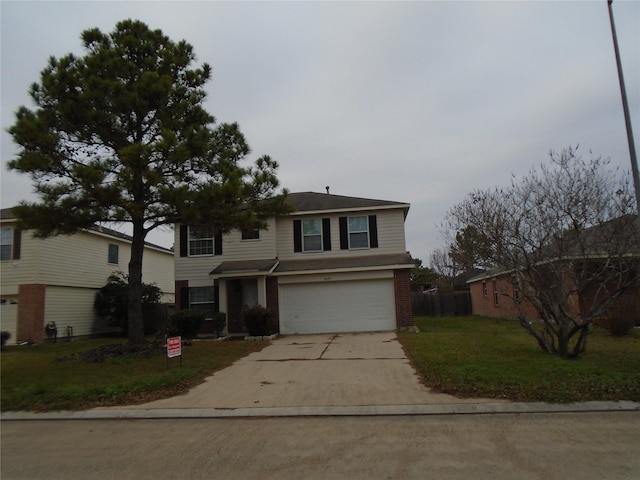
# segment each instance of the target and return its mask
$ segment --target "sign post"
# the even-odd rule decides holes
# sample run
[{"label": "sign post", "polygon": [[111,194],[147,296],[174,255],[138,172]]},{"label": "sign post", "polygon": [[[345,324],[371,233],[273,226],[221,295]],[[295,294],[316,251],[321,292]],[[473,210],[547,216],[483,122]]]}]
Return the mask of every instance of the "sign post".
[{"label": "sign post", "polygon": [[177,337],[172,337],[167,339],[167,368],[169,368],[169,358],[180,357],[180,366],[182,366],[182,361],[181,344],[182,344],[180,335]]}]

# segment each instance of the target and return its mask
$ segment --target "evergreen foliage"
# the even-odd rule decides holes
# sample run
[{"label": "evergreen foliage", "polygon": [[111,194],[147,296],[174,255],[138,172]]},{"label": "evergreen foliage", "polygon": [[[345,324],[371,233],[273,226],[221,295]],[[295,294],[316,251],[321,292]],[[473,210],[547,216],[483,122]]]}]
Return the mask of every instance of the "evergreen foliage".
[{"label": "evergreen foliage", "polygon": [[179,222],[212,227],[222,233],[234,228],[253,229],[265,226],[267,216],[288,211],[284,202],[285,192],[278,194],[277,163],[267,156],[260,157],[251,165],[242,164],[251,150],[236,123],[215,125],[215,120],[203,107],[206,93],[203,87],[210,77],[212,68],[206,63],[195,69],[192,65],[196,59],[192,46],[184,41],[173,42],[159,30],[153,30],[140,21],[126,20],[118,23],[112,33],[104,33],[95,28],[84,31],[81,36],[85,56],[69,54],[61,58],[51,57],[38,82],[31,85],[30,94],[36,108],[20,107],[9,132],[20,148],[16,158],[9,162],[9,168],[30,175],[39,202],[23,202],[13,210],[24,228],[30,228],[43,237],[60,234],[70,234],[99,222],[127,222],[132,225],[133,235],[131,258],[129,265],[129,342],[144,343],[141,306],[144,240],[149,232],[163,225]]}]

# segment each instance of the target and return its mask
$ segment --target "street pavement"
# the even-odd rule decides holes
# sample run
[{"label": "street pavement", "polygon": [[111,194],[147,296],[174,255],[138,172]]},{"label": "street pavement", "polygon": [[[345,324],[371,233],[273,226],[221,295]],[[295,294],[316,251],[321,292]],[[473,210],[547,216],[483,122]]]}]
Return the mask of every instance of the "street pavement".
[{"label": "street pavement", "polygon": [[579,479],[634,480],[640,478],[639,432],[640,416],[639,412],[608,412],[604,413],[565,413],[521,414],[325,417],[229,418],[146,420],[24,421],[2,422],[2,444],[0,473],[2,480],[199,479],[258,479],[262,480],[303,479],[385,480],[389,479],[558,480]]},{"label": "street pavement", "polygon": [[391,331],[386,333],[296,336],[279,338],[263,349],[214,374],[188,394],[140,405],[73,412],[2,412],[0,478],[5,479],[203,479],[298,479],[449,479],[640,479],[640,438],[640,404],[632,402],[589,402],[565,405],[503,402],[485,399],[462,399],[435,393],[423,385]]}]

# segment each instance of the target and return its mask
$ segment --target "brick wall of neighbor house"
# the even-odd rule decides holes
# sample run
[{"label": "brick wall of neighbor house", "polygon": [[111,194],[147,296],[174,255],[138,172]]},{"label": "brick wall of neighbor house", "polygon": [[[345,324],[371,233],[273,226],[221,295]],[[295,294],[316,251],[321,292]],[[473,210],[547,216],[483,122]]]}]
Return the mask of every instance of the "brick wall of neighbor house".
[{"label": "brick wall of neighbor house", "polygon": [[39,343],[43,341],[44,333],[45,305],[46,285],[40,284],[25,284],[19,286],[18,316],[17,325],[17,338],[18,342],[26,341]]},{"label": "brick wall of neighbor house", "polygon": [[399,269],[394,271],[394,283],[396,306],[396,321],[397,327],[409,327],[413,325],[411,292],[410,285],[410,269]]},{"label": "brick wall of neighbor house", "polygon": [[279,332],[279,307],[278,286],[278,282],[277,278],[273,277],[268,277],[266,280],[266,299],[267,307],[271,312],[273,316],[273,322],[274,332]]},{"label": "brick wall of neighbor house", "polygon": [[[516,304],[513,299],[514,292],[514,288],[509,275],[504,275],[493,278],[488,278],[485,280],[486,284],[486,295],[482,280],[470,284],[470,289],[473,315],[478,315],[502,318],[517,318],[518,314]],[[526,318],[531,319],[538,319],[540,316],[536,308],[528,302],[523,302],[522,306]],[[494,284],[494,280],[497,292],[497,306],[495,302]]]}]

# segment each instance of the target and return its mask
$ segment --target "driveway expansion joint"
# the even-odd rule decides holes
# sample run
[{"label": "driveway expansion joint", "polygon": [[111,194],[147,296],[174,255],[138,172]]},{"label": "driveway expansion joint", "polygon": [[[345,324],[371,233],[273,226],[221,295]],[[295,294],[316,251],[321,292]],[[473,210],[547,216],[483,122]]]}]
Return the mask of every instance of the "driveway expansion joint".
[{"label": "driveway expansion joint", "polygon": [[628,401],[612,402],[600,402],[595,401],[568,404],[528,403],[462,403],[411,405],[379,405],[333,406],[277,407],[213,408],[173,409],[96,409],[80,411],[30,412],[1,412],[0,421],[96,420],[167,419],[198,419],[235,418],[308,417],[408,416],[447,415],[495,415],[568,413],[621,412],[640,412],[640,403]]}]

